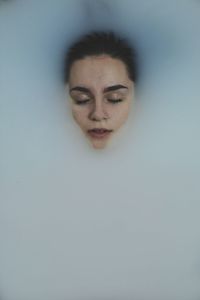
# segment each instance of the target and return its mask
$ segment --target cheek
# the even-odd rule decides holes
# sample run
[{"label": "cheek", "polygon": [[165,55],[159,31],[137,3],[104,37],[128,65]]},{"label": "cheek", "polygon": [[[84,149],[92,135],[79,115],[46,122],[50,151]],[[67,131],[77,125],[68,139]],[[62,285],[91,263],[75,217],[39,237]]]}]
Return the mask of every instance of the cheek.
[{"label": "cheek", "polygon": [[118,128],[119,127],[125,122],[128,117],[130,110],[130,104],[128,103],[124,103],[124,104],[119,106],[114,110],[113,111],[113,115],[112,113],[113,118],[113,122],[115,122],[115,124]]},{"label": "cheek", "polygon": [[81,108],[82,109],[78,108],[72,107],[72,113],[73,117],[78,124],[83,125],[84,125],[85,121],[86,121],[87,111],[85,109]]}]

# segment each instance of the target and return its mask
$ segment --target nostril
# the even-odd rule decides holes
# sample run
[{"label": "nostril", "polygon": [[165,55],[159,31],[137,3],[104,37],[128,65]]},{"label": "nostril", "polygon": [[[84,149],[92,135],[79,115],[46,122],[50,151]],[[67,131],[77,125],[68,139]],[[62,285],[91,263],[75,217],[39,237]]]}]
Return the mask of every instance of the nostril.
[{"label": "nostril", "polygon": [[93,118],[99,118],[97,119],[102,118],[105,116],[104,112],[99,110],[96,110],[92,112],[91,115]]}]

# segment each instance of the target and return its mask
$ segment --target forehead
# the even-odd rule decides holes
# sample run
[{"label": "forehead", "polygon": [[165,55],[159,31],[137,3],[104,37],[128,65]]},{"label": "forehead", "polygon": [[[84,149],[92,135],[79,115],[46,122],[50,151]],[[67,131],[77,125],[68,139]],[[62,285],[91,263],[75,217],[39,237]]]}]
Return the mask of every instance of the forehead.
[{"label": "forehead", "polygon": [[101,55],[99,56],[88,56],[82,59],[75,61],[72,65],[70,72],[69,81],[69,85],[71,86],[75,84],[82,85],[86,85],[88,86],[92,84],[97,86],[101,85],[105,86],[108,85],[112,85],[117,83],[124,84],[129,84],[130,82],[125,64],[121,60],[113,58],[107,55]]}]

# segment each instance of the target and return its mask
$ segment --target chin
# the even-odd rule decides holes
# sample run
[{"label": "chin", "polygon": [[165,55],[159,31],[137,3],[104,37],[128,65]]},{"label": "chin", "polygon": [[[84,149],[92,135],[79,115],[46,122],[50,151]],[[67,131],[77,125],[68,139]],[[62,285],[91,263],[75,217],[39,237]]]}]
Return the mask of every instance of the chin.
[{"label": "chin", "polygon": [[99,149],[103,149],[107,147],[110,142],[113,133],[108,137],[109,136],[102,138],[93,138],[87,134],[87,137],[90,142],[90,143],[94,149],[98,150]]},{"label": "chin", "polygon": [[97,150],[99,149],[103,149],[106,148],[106,147],[108,144],[110,140],[111,139],[103,139],[101,140],[89,138],[90,139],[88,139],[92,147]]},{"label": "chin", "polygon": [[104,143],[98,144],[100,143],[96,144],[98,143],[92,143],[92,147],[97,150],[99,149],[103,149],[106,148],[107,144],[108,143]]}]

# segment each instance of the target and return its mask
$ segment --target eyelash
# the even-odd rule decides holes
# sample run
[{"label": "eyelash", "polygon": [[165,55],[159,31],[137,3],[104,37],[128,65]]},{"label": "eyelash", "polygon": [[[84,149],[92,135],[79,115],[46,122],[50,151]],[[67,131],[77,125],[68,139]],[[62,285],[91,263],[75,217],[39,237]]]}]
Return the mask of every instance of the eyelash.
[{"label": "eyelash", "polygon": [[122,99],[118,99],[112,100],[114,99],[108,99],[108,101],[114,104],[120,102],[124,101]]},{"label": "eyelash", "polygon": [[[124,101],[121,99],[114,99],[116,100],[110,99],[106,99],[113,104],[120,102]],[[91,99],[86,99],[88,100],[80,101],[76,101],[76,104],[81,105],[85,104]]]},{"label": "eyelash", "polygon": [[76,101],[76,104],[81,105],[86,103],[90,100],[88,99],[89,100],[80,101]]}]

